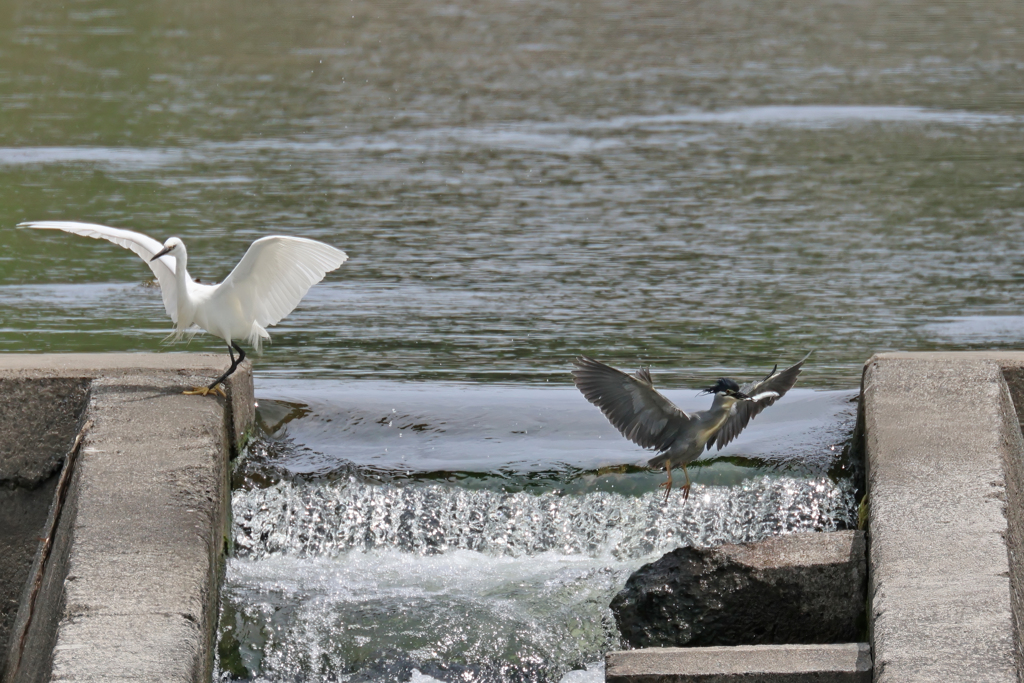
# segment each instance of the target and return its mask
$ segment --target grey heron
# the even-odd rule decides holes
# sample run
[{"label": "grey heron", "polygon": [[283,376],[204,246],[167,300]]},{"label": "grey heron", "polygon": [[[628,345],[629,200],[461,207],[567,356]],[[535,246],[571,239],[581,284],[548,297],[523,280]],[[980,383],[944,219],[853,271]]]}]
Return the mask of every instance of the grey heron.
[{"label": "grey heron", "polygon": [[647,462],[650,467],[665,467],[669,478],[660,486],[666,489],[666,502],[672,486],[672,468],[682,467],[687,482],[682,486],[684,501],[688,499],[691,483],[686,466],[715,445],[719,450],[737,437],[750,420],[787,393],[795,384],[806,357],[789,368],[777,373],[777,364],[764,379],[741,386],[732,379],[722,378],[700,393],[715,395],[710,409],[687,414],[655,389],[649,370],[644,367],[631,375],[584,356],[575,359],[572,373],[575,384],[587,400],[594,404],[627,439],[644,448],[657,449],[658,454]]}]

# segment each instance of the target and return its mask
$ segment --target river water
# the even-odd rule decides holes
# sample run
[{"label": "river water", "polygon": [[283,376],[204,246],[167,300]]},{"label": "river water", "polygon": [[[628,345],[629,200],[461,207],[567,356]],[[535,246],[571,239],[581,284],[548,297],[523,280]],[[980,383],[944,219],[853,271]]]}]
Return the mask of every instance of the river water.
[{"label": "river water", "polygon": [[[192,273],[207,282],[222,279],[254,238],[271,232],[316,237],[344,249],[352,257],[279,326],[255,368],[262,434],[236,468],[234,558],[228,562],[222,626],[225,671],[260,680],[600,680],[600,654],[619,645],[606,605],[634,567],[681,543],[711,544],[850,524],[853,486],[840,454],[850,431],[861,364],[875,350],[1016,348],[1024,327],[1017,301],[1024,270],[1017,248],[1024,235],[1024,6],[1016,0],[831,0],[694,2],[505,0],[268,0],[162,0],[158,2],[11,0],[0,4],[0,351],[222,351],[218,341],[198,336],[189,346],[160,346],[170,326],[144,264],[117,247],[70,236],[12,229],[20,220],[83,219],[186,240]],[[698,466],[692,499],[659,502],[659,475],[634,466],[644,458],[571,388],[568,360],[582,352],[623,368],[652,365],[655,381],[687,410],[706,405],[693,391],[722,375],[751,380],[814,350],[796,391],[757,419],[731,447]]]}]

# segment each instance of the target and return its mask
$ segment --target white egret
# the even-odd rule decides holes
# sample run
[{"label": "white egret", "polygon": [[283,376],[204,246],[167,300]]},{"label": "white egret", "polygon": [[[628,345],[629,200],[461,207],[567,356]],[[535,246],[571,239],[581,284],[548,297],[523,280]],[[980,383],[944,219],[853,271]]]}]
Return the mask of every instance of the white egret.
[{"label": "white egret", "polygon": [[[134,252],[148,264],[157,278],[166,311],[176,326],[171,338],[178,340],[185,334],[204,330],[225,340],[231,360],[230,369],[208,386],[196,388],[186,394],[224,393],[218,385],[233,373],[245,357],[245,352],[234,340],[245,340],[260,354],[263,340],[271,338],[266,328],[275,325],[295,308],[311,287],[348,260],[344,251],[311,239],[276,235],[261,238],[252,243],[242,259],[221,284],[209,285],[195,282],[187,273],[187,254],[184,242],[173,236],[163,243],[137,232],[95,224],[63,221],[24,222],[17,227],[58,230],[98,239],[105,239]],[[239,351],[237,359],[232,349]]]}]

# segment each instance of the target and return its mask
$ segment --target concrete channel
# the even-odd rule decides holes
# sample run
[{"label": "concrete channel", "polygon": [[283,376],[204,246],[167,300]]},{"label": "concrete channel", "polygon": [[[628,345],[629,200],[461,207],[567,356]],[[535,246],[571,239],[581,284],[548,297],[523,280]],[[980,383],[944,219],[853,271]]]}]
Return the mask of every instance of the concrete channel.
[{"label": "concrete channel", "polygon": [[[181,395],[182,388],[207,381],[227,367],[224,357],[172,354],[0,355],[0,530],[0,670],[2,683],[45,681],[210,681],[219,588],[230,515],[229,460],[254,422],[254,400],[248,363],[228,383],[228,399]],[[606,676],[617,683],[709,681],[864,681],[889,682],[1017,681],[1024,669],[1020,632],[1024,611],[1024,437],[1024,352],[879,354],[866,362],[862,383],[860,428],[867,473],[869,643],[642,649],[608,654]]]},{"label": "concrete channel", "polygon": [[228,380],[228,399],[181,395],[184,388],[208,382],[227,368],[226,356],[164,354],[0,355],[0,418],[6,429],[0,437],[0,588],[0,669],[3,683],[46,681],[211,681],[219,589],[230,516],[229,461],[255,420],[251,367],[246,363]]},{"label": "concrete channel", "polygon": [[867,473],[869,643],[647,649],[607,654],[606,680],[622,683],[865,681],[880,683],[1016,682],[1024,675],[1021,629],[1024,616],[1024,447],[1020,426],[1024,418],[1024,353],[1014,352],[881,353],[864,364],[859,429]]}]

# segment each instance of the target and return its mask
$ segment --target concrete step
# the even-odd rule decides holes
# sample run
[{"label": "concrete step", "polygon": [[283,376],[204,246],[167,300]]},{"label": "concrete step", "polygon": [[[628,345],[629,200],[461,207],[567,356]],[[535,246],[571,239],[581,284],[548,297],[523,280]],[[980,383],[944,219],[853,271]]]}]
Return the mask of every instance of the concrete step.
[{"label": "concrete step", "polygon": [[872,674],[870,648],[867,642],[817,645],[765,645],[722,647],[676,648],[652,648],[608,653],[606,657],[606,683],[870,683]]}]

